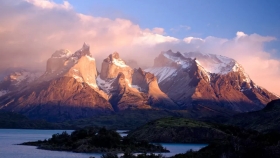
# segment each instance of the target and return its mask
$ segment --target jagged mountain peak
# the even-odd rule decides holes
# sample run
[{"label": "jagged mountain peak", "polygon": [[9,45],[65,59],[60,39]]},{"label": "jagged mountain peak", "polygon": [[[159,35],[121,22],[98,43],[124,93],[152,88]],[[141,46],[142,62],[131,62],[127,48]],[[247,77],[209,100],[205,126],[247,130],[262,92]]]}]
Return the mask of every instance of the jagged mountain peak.
[{"label": "jagged mountain peak", "polygon": [[47,66],[45,74],[40,78],[43,81],[47,81],[61,77],[65,76],[75,78],[78,82],[82,83],[83,82],[87,83],[90,87],[94,88],[98,88],[96,82],[96,78],[97,74],[95,60],[91,55],[90,50],[90,46],[85,43],[84,43],[81,49],[77,50],[75,53],[71,54],[71,52],[67,50],[62,49],[57,51],[53,54],[51,58],[49,58],[47,62]]},{"label": "jagged mountain peak", "polygon": [[102,80],[113,79],[117,77],[120,72],[122,72],[125,76],[126,79],[130,86],[131,84],[131,78],[133,73],[133,69],[126,65],[125,61],[121,59],[119,54],[116,52],[113,53],[108,56],[108,57],[103,60],[101,68],[100,77]]},{"label": "jagged mountain peak", "polygon": [[177,51],[176,53],[171,50],[169,50],[165,52],[161,52],[166,56],[167,56],[171,58],[173,57],[174,58],[181,58],[183,61],[185,58],[182,53],[181,53]]},{"label": "jagged mountain peak", "polygon": [[112,61],[114,59],[119,59],[120,57],[118,52],[115,52],[109,55]]},{"label": "jagged mountain peak", "polygon": [[77,57],[78,59],[82,57],[83,56],[87,56],[92,57],[91,53],[90,52],[90,46],[85,43],[84,43],[81,49],[77,50],[72,56],[73,57]]},{"label": "jagged mountain peak", "polygon": [[259,109],[265,106],[266,103],[272,99],[275,99],[277,96],[256,85],[245,72],[242,66],[233,59],[224,56],[212,54],[206,54],[198,52],[181,53],[179,52],[175,53],[170,50],[161,53],[154,61],[154,66],[144,70],[154,74],[158,79],[159,87],[165,93],[179,105],[186,106],[199,103],[201,104],[210,105],[214,107],[219,104],[223,106],[227,106],[235,111],[250,111]]},{"label": "jagged mountain peak", "polygon": [[111,54],[105,59],[104,58],[104,62],[110,63],[113,64],[118,67],[129,67],[125,62],[125,61],[121,59],[119,53],[117,52],[115,52]]},{"label": "jagged mountain peak", "polygon": [[192,59],[184,57],[180,52],[177,52],[175,53],[170,50],[169,50],[165,52],[161,52],[161,54],[157,57],[155,58],[154,63],[154,67],[160,67],[164,66],[175,67],[175,68],[180,67],[184,68],[184,69],[189,67],[192,60]]}]

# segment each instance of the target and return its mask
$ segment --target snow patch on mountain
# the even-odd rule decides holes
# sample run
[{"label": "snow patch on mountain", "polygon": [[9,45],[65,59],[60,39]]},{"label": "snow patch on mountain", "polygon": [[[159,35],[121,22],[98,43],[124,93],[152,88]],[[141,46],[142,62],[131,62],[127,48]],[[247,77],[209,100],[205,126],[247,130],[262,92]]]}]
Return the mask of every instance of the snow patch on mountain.
[{"label": "snow patch on mountain", "polygon": [[126,65],[124,61],[122,59],[118,58],[119,59],[113,58],[112,63],[116,65],[116,66],[123,67],[128,67],[128,65]]},{"label": "snow patch on mountain", "polygon": [[98,87],[106,93],[109,94],[111,89],[113,88],[111,86],[115,79],[107,79],[106,81],[100,78],[100,75],[98,75],[96,79],[96,80]]},{"label": "snow patch on mountain", "polygon": [[91,57],[87,55],[86,54],[87,59],[91,61],[95,61],[95,58]]},{"label": "snow patch on mountain", "polygon": [[171,60],[177,64],[182,66],[184,68],[188,68],[190,65],[189,61],[187,61],[183,59],[181,58],[183,57],[179,57],[175,56],[175,53],[171,52],[172,53],[167,52],[163,54],[165,57]]},{"label": "snow patch on mountain", "polygon": [[143,71],[149,72],[155,75],[156,77],[157,75],[158,81],[159,84],[161,82],[170,76],[174,75],[176,72],[176,68],[170,67],[154,67],[146,69]]},{"label": "snow patch on mountain", "polygon": [[210,73],[221,74],[226,74],[232,71],[236,72],[236,71],[240,70],[240,66],[241,67],[235,60],[224,56],[212,54],[206,54],[198,52],[190,52],[188,53],[183,53],[183,56],[187,58],[190,58],[195,59],[199,61],[201,66],[208,72]]},{"label": "snow patch on mountain", "polygon": [[132,87],[131,84],[131,82],[127,79],[125,79],[125,82],[129,85],[127,86]]},{"label": "snow patch on mountain", "polygon": [[24,81],[26,81],[26,83],[30,83],[38,78],[43,74],[40,72],[31,72],[24,70],[25,71],[14,72],[5,77],[6,81],[8,79],[10,79],[12,83],[13,82],[16,86],[20,84]]}]

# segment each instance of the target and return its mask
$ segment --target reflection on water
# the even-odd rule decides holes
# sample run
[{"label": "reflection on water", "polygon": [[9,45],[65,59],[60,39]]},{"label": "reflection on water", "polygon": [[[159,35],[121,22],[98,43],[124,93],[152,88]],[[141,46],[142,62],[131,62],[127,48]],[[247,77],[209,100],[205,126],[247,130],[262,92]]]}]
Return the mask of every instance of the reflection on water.
[{"label": "reflection on water", "polygon": [[[41,140],[51,138],[52,134],[64,132],[65,130],[35,130],[13,129],[0,129],[0,157],[7,158],[88,158],[91,156],[98,158],[103,154],[97,153],[78,153],[59,151],[52,151],[36,149],[36,147],[32,146],[14,145],[19,144],[23,142]],[[165,156],[170,156],[174,155],[178,153],[183,153],[190,149],[197,150],[207,145],[203,144],[176,144],[160,143],[165,147],[172,153],[164,153]],[[119,131],[123,137],[127,134],[121,132],[127,132],[125,131]],[[66,130],[70,134],[73,130]]]}]

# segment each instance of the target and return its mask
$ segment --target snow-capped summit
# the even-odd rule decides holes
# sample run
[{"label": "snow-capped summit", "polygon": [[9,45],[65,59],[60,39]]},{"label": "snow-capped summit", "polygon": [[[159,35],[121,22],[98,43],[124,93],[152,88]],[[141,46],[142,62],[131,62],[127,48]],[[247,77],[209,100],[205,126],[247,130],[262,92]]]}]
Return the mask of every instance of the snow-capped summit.
[{"label": "snow-capped summit", "polygon": [[194,104],[207,105],[208,108],[218,108],[225,107],[234,111],[242,112],[256,110],[260,109],[265,106],[267,102],[277,98],[275,95],[260,87],[255,84],[246,73],[240,64],[233,59],[215,54],[205,54],[197,52],[183,53],[178,52],[176,53],[170,51],[162,52],[154,61],[154,66],[144,70],[146,71],[155,74],[158,79],[160,89],[179,105],[187,107]]},{"label": "snow-capped summit", "polygon": [[235,61],[235,60],[224,56],[213,54],[206,54],[198,52],[190,52],[188,53],[183,53],[183,56],[187,58],[189,58],[196,59],[196,60],[206,71],[210,73],[221,74],[226,74],[232,71],[236,71],[243,70],[242,66]]}]

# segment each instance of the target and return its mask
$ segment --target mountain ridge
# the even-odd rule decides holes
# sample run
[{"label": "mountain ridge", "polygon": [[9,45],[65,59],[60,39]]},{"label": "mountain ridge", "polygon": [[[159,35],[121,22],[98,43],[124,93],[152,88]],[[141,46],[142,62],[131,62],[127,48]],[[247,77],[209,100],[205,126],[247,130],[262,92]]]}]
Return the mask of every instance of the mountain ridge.
[{"label": "mountain ridge", "polygon": [[[277,96],[258,86],[253,82],[245,72],[241,65],[234,60],[226,57],[211,54],[209,55],[196,52],[184,53],[174,53],[170,50],[166,52],[161,52],[159,56],[155,58],[153,67],[145,69],[132,69],[120,56],[116,51],[103,60],[100,73],[97,71],[95,60],[90,52],[90,46],[84,43],[82,48],[73,53],[68,50],[62,49],[55,52],[47,62],[46,70],[44,74],[30,84],[26,84],[24,89],[16,89],[0,96],[0,109],[19,112],[31,117],[43,117],[48,120],[55,120],[56,115],[63,113],[64,118],[59,118],[59,120],[74,119],[131,109],[157,109],[180,110],[187,110],[199,114],[204,112],[215,115],[231,115],[242,112],[253,111],[261,109],[270,101],[277,98]],[[0,92],[2,87],[0,81]],[[55,108],[59,112],[54,112]]]},{"label": "mountain ridge", "polygon": [[[189,55],[186,53],[174,53],[170,50],[166,52],[163,52],[155,59],[153,67],[145,70],[154,74],[159,78],[159,85],[163,92],[165,92],[171,99],[176,100],[178,104],[187,108],[198,103],[206,106],[213,107],[217,106],[226,108],[238,112],[252,111],[262,109],[268,102],[277,98],[277,96],[258,86],[254,83],[244,71],[241,65],[234,60],[229,58],[216,55],[207,55],[199,53],[192,53]],[[213,59],[208,61],[208,65],[214,65],[215,68],[219,67],[219,71],[215,69],[214,73],[208,72],[200,60],[205,60],[204,56]],[[226,63],[222,63],[221,59],[226,59]],[[218,60],[220,63],[216,64]]]}]

